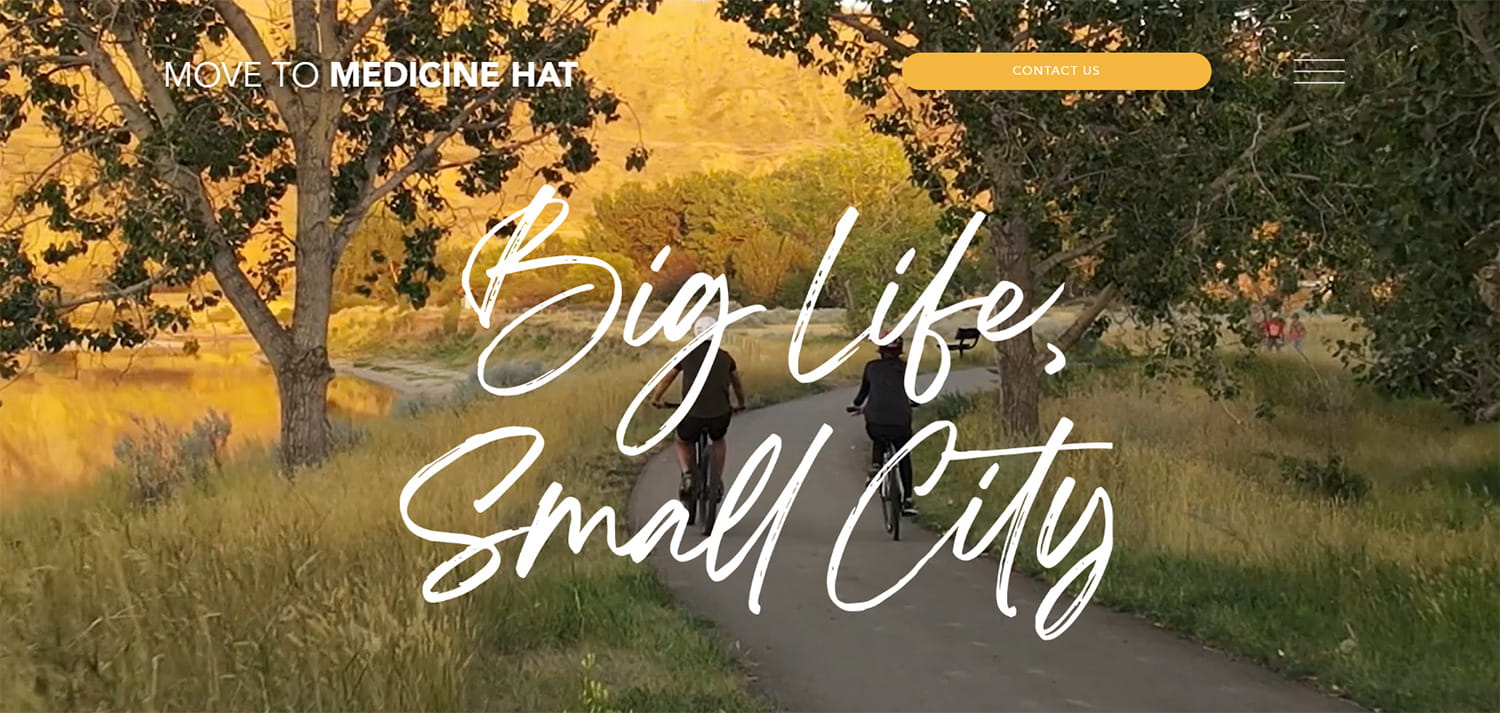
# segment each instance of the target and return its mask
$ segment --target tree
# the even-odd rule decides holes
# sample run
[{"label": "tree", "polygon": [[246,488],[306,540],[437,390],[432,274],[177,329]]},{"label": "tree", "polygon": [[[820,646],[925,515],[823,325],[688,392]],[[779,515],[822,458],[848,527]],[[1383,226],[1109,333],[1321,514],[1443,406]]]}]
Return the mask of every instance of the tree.
[{"label": "tree", "polygon": [[[436,281],[441,281],[451,269],[461,269],[463,262],[454,262],[450,254],[447,261],[435,257],[430,260],[421,257],[408,261],[404,242],[408,234],[420,229],[431,227],[423,217],[407,224],[380,205],[371,211],[352,235],[345,253],[335,269],[332,288],[334,310],[342,309],[357,297],[384,303],[394,303],[401,299],[412,300],[411,296],[403,294],[403,289],[410,290],[416,285],[426,285],[426,281],[414,279],[413,270],[431,271]],[[430,303],[437,296],[429,294],[422,297]]]},{"label": "tree", "polygon": [[[857,331],[867,325],[887,282],[914,286],[928,283],[952,240],[939,230],[940,211],[906,179],[908,168],[899,143],[884,137],[854,136],[835,146],[794,160],[763,179],[764,208],[773,234],[795,246],[826,246],[841,215],[850,206],[860,211],[860,221],[843,248],[825,287],[831,304],[846,307],[846,325]],[[801,306],[811,279],[810,270],[789,273],[786,279],[797,281],[796,291],[789,291],[793,306]],[[914,288],[899,291],[894,308],[909,309],[919,292]],[[912,263],[902,275],[894,267],[909,247],[918,249]],[[806,262],[797,267],[814,266],[822,254],[804,248]],[[960,290],[971,283],[955,285]]]},{"label": "tree", "polygon": [[[589,137],[592,126],[617,119],[618,99],[579,71],[566,87],[515,87],[506,71],[497,86],[432,88],[332,87],[329,64],[348,61],[553,62],[577,59],[599,28],[638,8],[654,9],[657,0],[477,3],[454,0],[375,0],[363,7],[335,0],[290,0],[288,22],[258,21],[235,0],[2,0],[0,9],[0,142],[29,121],[45,125],[64,149],[60,168],[31,180],[15,200],[22,211],[40,216],[59,240],[41,252],[45,264],[64,264],[107,242],[113,255],[102,290],[68,296],[41,271],[15,236],[0,242],[0,269],[8,280],[0,296],[0,365],[13,372],[16,353],[29,348],[56,350],[77,342],[98,350],[140,343],[152,330],[183,325],[186,315],[150,301],[157,288],[189,285],[210,274],[215,288],[191,301],[199,309],[223,297],[236,309],[275,371],[281,405],[281,453],[287,469],[316,463],[328,454],[327,388],[332,376],[326,347],[333,275],[357,228],[381,204],[405,226],[400,291],[419,306],[426,298],[428,281],[443,277],[432,261],[443,229],[416,221],[419,211],[435,213],[448,204],[444,188],[470,195],[492,194],[521,171],[523,156],[541,178],[571,192],[569,178],[601,160]],[[166,63],[244,59],[260,63],[264,86],[168,84]],[[70,308],[99,302],[140,305],[146,318],[103,326],[79,326],[66,317]],[[307,62],[322,68],[315,83],[303,69],[302,86],[277,81],[274,61]],[[296,305],[288,322],[280,322],[267,305],[290,281]],[[639,146],[626,157],[627,168],[640,168],[646,154]],[[249,254],[251,244],[269,245],[257,260]]]},{"label": "tree", "polygon": [[1348,31],[1380,38],[1381,52],[1372,54],[1346,81],[1352,109],[1325,127],[1321,145],[1361,148],[1362,160],[1351,161],[1336,153],[1311,154],[1304,183],[1330,236],[1325,255],[1338,308],[1360,319],[1361,338],[1346,344],[1342,353],[1363,379],[1394,395],[1432,397],[1444,401],[1470,420],[1490,421],[1500,418],[1500,241],[1500,19],[1500,8],[1481,2],[1369,3],[1344,18]]},{"label": "tree", "polygon": [[[664,244],[674,249],[655,282],[669,286],[695,270],[726,271],[734,298],[755,303],[794,307],[802,305],[818,257],[817,245],[826,244],[841,213],[852,205],[861,211],[862,221],[828,283],[823,304],[848,307],[852,325],[867,324],[883,286],[895,276],[894,266],[907,247],[921,248],[910,270],[896,281],[917,284],[930,280],[934,261],[946,253],[947,239],[936,229],[940,212],[906,178],[907,167],[898,143],[882,137],[850,137],[839,145],[798,158],[769,173],[755,176],[726,172],[696,173],[653,185],[627,184],[597,201],[586,242],[593,251],[627,255],[643,274]],[[901,294],[897,306],[908,306],[916,298],[913,290]]]},{"label": "tree", "polygon": [[[1064,350],[1095,329],[1105,308],[1122,299],[1141,322],[1162,325],[1158,354],[1210,384],[1222,382],[1217,346],[1224,326],[1244,322],[1245,303],[1204,287],[1257,272],[1273,261],[1293,267],[1313,255],[1292,220],[1297,186],[1266,180],[1287,170],[1310,127],[1329,120],[1317,97],[1287,82],[1281,67],[1299,43],[1317,37],[1319,49],[1340,53],[1351,39],[1327,34],[1327,24],[1297,22],[1290,8],[1264,3],[1031,2],[868,3],[855,10],[836,0],[729,0],[720,6],[721,17],[744,23],[755,35],[751,46],[840,77],[848,93],[865,105],[874,131],[901,139],[914,182],[949,211],[953,230],[975,209],[989,213],[985,237],[999,279],[1016,284],[1028,297],[1020,313],[1030,312],[1033,294],[1056,286],[1061,271],[1085,256],[1093,263],[1084,279],[1095,296],[1056,342]],[[1213,65],[1213,80],[1202,90],[1187,92],[1019,92],[911,91],[901,83],[901,63],[914,52],[1097,51],[1177,51],[1198,49]],[[1000,375],[999,412],[1003,428],[1018,433],[1038,430],[1041,356],[1029,335],[995,344]],[[1255,240],[1255,228],[1267,220],[1289,221],[1282,240]]]},{"label": "tree", "polygon": [[764,219],[753,194],[751,178],[740,173],[719,171],[691,174],[651,185],[630,182],[596,202],[594,215],[586,231],[586,246],[595,251],[623,254],[633,261],[641,275],[650,272],[650,264],[664,245],[671,248],[668,258],[653,282],[664,294],[696,271],[722,272],[734,282],[734,251],[752,235],[765,230]]}]

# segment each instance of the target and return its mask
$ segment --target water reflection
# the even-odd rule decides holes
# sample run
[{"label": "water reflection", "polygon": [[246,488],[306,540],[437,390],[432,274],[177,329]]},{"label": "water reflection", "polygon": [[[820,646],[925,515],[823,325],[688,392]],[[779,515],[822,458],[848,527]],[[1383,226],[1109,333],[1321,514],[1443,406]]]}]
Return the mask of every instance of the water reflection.
[{"label": "water reflection", "polygon": [[[113,444],[121,435],[139,428],[132,417],[161,421],[175,428],[187,427],[212,408],[228,415],[232,426],[229,444],[231,452],[275,439],[280,421],[273,374],[246,350],[223,347],[189,356],[167,351],[126,355],[65,355],[34,366],[26,375],[0,389],[0,499],[22,491],[54,489],[88,483],[114,462]],[[388,388],[352,378],[337,377],[330,387],[331,417],[355,420],[387,414],[396,394]]]}]

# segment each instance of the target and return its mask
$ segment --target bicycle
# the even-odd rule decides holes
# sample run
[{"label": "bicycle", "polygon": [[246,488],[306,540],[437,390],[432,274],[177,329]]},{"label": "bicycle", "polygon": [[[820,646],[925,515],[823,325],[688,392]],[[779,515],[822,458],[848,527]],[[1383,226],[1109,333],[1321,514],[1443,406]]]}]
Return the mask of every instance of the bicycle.
[{"label": "bicycle", "polygon": [[[900,541],[900,524],[905,496],[903,485],[901,481],[899,466],[885,467],[893,461],[897,448],[892,441],[884,440],[879,461],[874,465],[876,474],[885,468],[885,476],[880,485],[881,509],[885,530],[891,537],[893,541]],[[861,413],[863,409],[849,405],[845,411],[851,414]]]},{"label": "bicycle", "polygon": [[[702,535],[707,536],[711,534],[716,519],[719,502],[722,498],[722,472],[717,479],[708,475],[711,469],[712,459],[708,434],[706,429],[700,431],[694,445],[693,466],[690,470],[690,479],[689,491],[686,497],[682,499],[689,515],[688,526],[700,522]],[[674,402],[664,402],[661,408],[675,408],[682,404]],[[743,408],[734,408],[730,413],[739,413]]]}]

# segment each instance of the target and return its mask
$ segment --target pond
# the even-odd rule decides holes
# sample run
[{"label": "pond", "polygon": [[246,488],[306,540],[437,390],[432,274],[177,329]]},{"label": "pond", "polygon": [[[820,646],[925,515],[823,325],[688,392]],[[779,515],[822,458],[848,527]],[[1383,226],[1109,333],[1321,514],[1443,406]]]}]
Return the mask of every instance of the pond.
[{"label": "pond", "polygon": [[[22,492],[76,487],[91,482],[115,462],[114,445],[122,435],[140,430],[143,422],[159,421],[175,429],[187,427],[214,409],[230,420],[229,452],[274,441],[279,427],[279,410],[274,378],[269,368],[258,361],[249,345],[223,342],[205,345],[194,355],[167,348],[123,354],[64,353],[34,364],[21,378],[0,386],[0,501]],[[356,379],[338,376],[330,387],[330,418],[356,420],[386,415],[397,395],[390,388]]]}]

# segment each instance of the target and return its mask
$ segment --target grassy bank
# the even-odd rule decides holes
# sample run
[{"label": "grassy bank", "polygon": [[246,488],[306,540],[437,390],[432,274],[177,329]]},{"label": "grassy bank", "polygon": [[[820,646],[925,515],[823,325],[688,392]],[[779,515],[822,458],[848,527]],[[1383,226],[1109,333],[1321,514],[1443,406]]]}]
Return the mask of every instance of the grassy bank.
[{"label": "grassy bank", "polygon": [[[677,610],[647,567],[616,558],[597,542],[577,557],[559,547],[549,547],[526,580],[515,578],[509,558],[518,547],[502,547],[507,559],[498,575],[465,597],[429,606],[419,592],[426,573],[457,550],[426,542],[405,531],[398,511],[398,493],[416,470],[472,434],[509,424],[533,425],[548,439],[543,457],[489,513],[475,514],[472,504],[519,458],[520,448],[498,443],[460,460],[420,491],[411,506],[414,520],[431,528],[483,535],[530,522],[540,492],[555,479],[590,510],[604,505],[622,508],[636,466],[614,453],[613,425],[656,363],[591,357],[557,382],[524,397],[482,399],[373,424],[365,442],[290,483],[272,474],[268,459],[241,459],[207,482],[148,510],[132,505],[109,486],[29,501],[0,520],[0,710],[103,710],[450,710],[751,709],[761,707],[732,661],[704,630]],[[740,343],[733,348],[756,401],[781,399],[809,389],[787,377],[783,345]]]},{"label": "grassy bank", "polygon": [[[1462,425],[1435,403],[1382,401],[1333,368],[1281,356],[1257,362],[1242,400],[1214,403],[1192,388],[1152,383],[1127,366],[1085,379],[1045,406],[1044,427],[1065,416],[1076,422],[1072,440],[1112,441],[1115,450],[1061,456],[1034,511],[1017,561],[1035,573],[1035,534],[1056,483],[1066,475],[1081,481],[1063,530],[1076,520],[1088,492],[1100,485],[1109,493],[1115,513],[1115,549],[1095,602],[1141,613],[1164,625],[1384,710],[1496,710],[1500,703],[1500,510],[1500,427]],[[1011,463],[988,492],[976,486],[987,462],[956,467],[922,505],[929,526],[947,527],[976,494],[986,500],[980,531],[1000,513],[1026,472],[1031,463]],[[992,447],[1003,440],[994,425],[989,394],[965,403],[951,402],[934,411],[960,412],[961,447]],[[1268,420],[1252,414],[1258,404],[1269,404],[1274,417]],[[1052,579],[1068,569],[1066,564],[1041,575]]]}]

